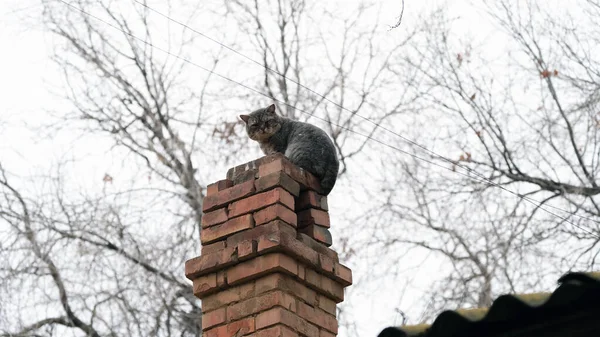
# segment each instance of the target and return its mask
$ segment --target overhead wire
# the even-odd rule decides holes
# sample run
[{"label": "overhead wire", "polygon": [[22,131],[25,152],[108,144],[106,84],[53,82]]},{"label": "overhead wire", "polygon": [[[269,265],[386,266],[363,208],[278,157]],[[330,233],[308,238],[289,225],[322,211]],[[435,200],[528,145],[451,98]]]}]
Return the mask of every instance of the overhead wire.
[{"label": "overhead wire", "polygon": [[[473,174],[494,186],[504,190],[516,196],[532,202],[537,206],[542,203],[536,200],[510,190],[501,185],[492,181],[480,173],[469,167],[435,152],[432,150],[373,120],[347,108],[316,91],[287,76],[263,63],[252,58],[208,35],[195,29],[187,24],[173,18],[157,10],[138,0],[131,0],[164,18],[185,28],[209,40],[247,60],[293,83],[337,107],[374,125],[375,129],[380,128],[398,137],[404,141],[421,149],[438,158]],[[547,207],[587,220],[600,223],[599,220],[592,219],[552,205],[544,205]],[[401,18],[404,11],[404,5],[403,3]],[[297,110],[297,108],[291,107]]]},{"label": "overhead wire", "polygon": [[[535,200],[510,190],[486,178],[482,175],[472,169],[440,155],[413,141],[367,118],[357,114],[330,100],[324,96],[305,86],[292,80],[291,81],[297,84],[337,106],[344,110],[348,111],[375,125],[422,149],[439,158],[478,176],[479,178],[454,170],[450,167],[445,166],[392,145],[386,143],[369,135],[353,130],[348,127],[342,126],[304,110],[298,108],[288,103],[216,72],[179,55],[173,53],[141,38],[97,16],[69,3],[64,0],[57,0],[72,9],[76,10],[105,24],[114,29],[166,54],[205,71],[225,80],[245,88],[253,92],[320,120],[324,121],[345,130],[366,138],[382,145],[410,156],[416,159],[461,175],[476,181],[497,187],[514,195],[530,203],[548,213],[558,218],[587,233],[600,239],[600,236],[592,231],[570,221],[567,218],[550,211],[545,207],[547,206],[575,216],[595,222],[600,222],[593,219],[587,218],[551,205],[545,205]],[[211,40],[234,52],[239,55],[256,63],[258,62],[211,38]],[[266,66],[259,63],[262,66],[266,69],[278,73]],[[287,79],[283,74],[278,74],[282,76]],[[198,33],[205,37],[203,33]]]}]

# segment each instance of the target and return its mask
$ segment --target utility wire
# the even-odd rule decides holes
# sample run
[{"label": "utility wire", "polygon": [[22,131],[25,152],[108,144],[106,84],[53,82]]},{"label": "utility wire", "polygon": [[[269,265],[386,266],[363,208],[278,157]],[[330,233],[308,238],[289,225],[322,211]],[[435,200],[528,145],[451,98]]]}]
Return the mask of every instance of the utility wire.
[{"label": "utility wire", "polygon": [[[436,157],[453,165],[461,168],[477,176],[492,185],[530,202],[537,206],[542,205],[539,201],[508,189],[492,181],[483,175],[471,168],[437,153],[389,128],[382,125],[373,120],[359,114],[355,111],[353,111],[330,99],[324,95],[273,69],[262,63],[251,58],[231,47],[209,36],[178,20],[174,19],[167,15],[157,10],[138,0],[131,0],[134,2],[163,17],[168,20],[181,26],[211,41],[243,58],[248,60],[269,71],[291,82],[325,100],[333,104],[339,108],[352,114],[374,125],[375,129],[380,128],[421,149]],[[600,221],[574,213],[552,205],[544,205],[547,207],[584,219],[595,222],[600,224]],[[402,11],[400,21],[404,11],[404,2],[402,2]],[[312,114],[309,115],[319,118]],[[297,110],[301,110],[291,107]]]},{"label": "utility wire", "polygon": [[[73,10],[76,10],[105,24],[149,46],[189,64],[201,69],[227,81],[243,87],[251,91],[280,103],[298,111],[341,128],[412,157],[430,164],[456,173],[479,182],[498,187],[528,202],[550,214],[593,236],[600,239],[600,236],[592,231],[570,221],[567,218],[550,211],[541,203],[512,191],[492,181],[487,179],[475,171],[467,167],[461,166],[469,172],[484,178],[482,179],[477,179],[471,176],[414,154],[407,151],[386,143],[371,136],[358,132],[347,127],[336,124],[307,111],[298,108],[242,83],[236,81],[230,78],[198,64],[190,60],[175,54],[154,44],[136,36],[107,21],[63,0],[56,0],[63,3]],[[459,166],[453,161],[435,153],[413,141],[390,130],[394,134],[417,146],[454,165]],[[385,128],[365,117],[360,116],[364,119],[386,130],[390,129]],[[571,215],[575,214],[553,206],[550,208],[556,208]],[[592,221],[594,220],[579,216]]]}]

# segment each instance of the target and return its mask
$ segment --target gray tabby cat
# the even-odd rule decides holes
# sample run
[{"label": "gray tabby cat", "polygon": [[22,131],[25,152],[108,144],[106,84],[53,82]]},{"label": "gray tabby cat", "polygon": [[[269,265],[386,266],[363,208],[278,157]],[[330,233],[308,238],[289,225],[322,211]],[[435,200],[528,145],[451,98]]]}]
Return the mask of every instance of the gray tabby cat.
[{"label": "gray tabby cat", "polygon": [[331,139],[323,130],[313,125],[278,116],[275,112],[275,105],[273,104],[266,108],[259,109],[247,115],[239,115],[246,124],[246,130],[250,139],[257,141],[265,155],[276,153],[282,153],[293,163],[311,173],[320,180],[321,185],[324,195],[328,195],[334,186],[337,178],[339,164],[335,148]]}]

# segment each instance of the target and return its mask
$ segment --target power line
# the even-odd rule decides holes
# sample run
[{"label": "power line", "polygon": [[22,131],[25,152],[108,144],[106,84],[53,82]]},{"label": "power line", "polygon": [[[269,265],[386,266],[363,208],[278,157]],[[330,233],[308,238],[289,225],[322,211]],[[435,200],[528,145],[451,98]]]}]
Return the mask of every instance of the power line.
[{"label": "power line", "polygon": [[[206,34],[199,31],[190,26],[163,13],[138,0],[131,0],[141,5],[151,11],[211,41],[228,50],[289,81],[344,110],[374,125],[375,129],[380,128],[421,149],[436,157],[453,165],[461,168],[477,176],[481,179],[492,185],[528,201],[537,206],[542,204],[534,199],[512,191],[499,184],[492,181],[483,175],[471,168],[458,162],[441,155],[387,127],[386,127],[367,117],[363,116],[356,111],[352,111],[322,94],[275,70],[265,64],[255,60],[248,56]],[[577,214],[552,205],[545,205],[545,206],[580,218],[599,223],[600,221]],[[403,0],[401,16],[399,20],[401,21],[404,10],[404,2]],[[266,96],[279,102],[281,102],[269,96]],[[302,111],[292,106],[291,107],[299,111]],[[314,117],[319,118],[312,114],[308,114]],[[284,104],[289,106],[289,104],[285,103]]]},{"label": "power line", "polygon": [[[481,179],[477,179],[467,174],[452,169],[389,144],[365,134],[355,131],[347,127],[342,126],[329,121],[304,110],[296,108],[290,104],[275,98],[258,90],[220,74],[212,70],[171,52],[141,38],[116,26],[109,22],[90,13],[63,0],[58,0],[66,5],[70,8],[78,11],[103,23],[149,46],[176,58],[184,62],[199,68],[216,76],[240,86],[258,94],[318,119],[334,125],[348,131],[361,136],[412,157],[430,164],[456,173],[464,176],[470,179],[498,187],[522,199],[527,201],[548,213],[557,217],[591,235],[600,238],[599,235],[585,228],[570,221],[566,218],[562,216],[547,210],[543,204],[527,197],[523,196],[485,178]],[[389,131],[442,159],[458,166],[455,162],[431,151],[415,142],[392,131]],[[479,176],[484,176],[465,166],[468,172],[475,173]],[[361,117],[380,127],[380,125],[364,117]],[[557,208],[558,209],[571,215],[576,214]],[[595,221],[589,218],[588,220]],[[385,130],[387,128],[381,127]],[[585,219],[587,218],[580,216]]]}]

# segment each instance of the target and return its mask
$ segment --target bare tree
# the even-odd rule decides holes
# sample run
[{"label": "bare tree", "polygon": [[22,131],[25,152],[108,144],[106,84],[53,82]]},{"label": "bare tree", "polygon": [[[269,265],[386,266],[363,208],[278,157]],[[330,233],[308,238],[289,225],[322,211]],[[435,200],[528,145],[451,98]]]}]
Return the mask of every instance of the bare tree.
[{"label": "bare tree", "polygon": [[[368,21],[364,18],[379,14],[378,8],[373,5],[360,4],[356,10],[345,16],[325,5],[304,0],[253,2],[225,1],[227,11],[245,31],[251,32],[253,51],[250,57],[263,68],[260,75],[262,87],[271,96],[282,102],[283,114],[288,117],[306,120],[316,116],[311,121],[322,125],[331,135],[338,150],[342,164],[340,175],[346,172],[349,159],[361,152],[368,140],[365,136],[373,136],[377,130],[377,125],[402,113],[415,98],[402,86],[393,98],[381,99],[387,84],[394,81],[395,74],[388,70],[398,53],[422,27],[418,26],[408,29],[402,38],[391,44],[379,41],[376,37],[384,32],[379,21]],[[322,27],[321,22],[332,22],[331,27]]]},{"label": "bare tree", "polygon": [[[147,203],[142,208],[134,203],[128,203],[122,195],[104,195],[97,198],[77,198],[66,196],[61,176],[48,177],[46,184],[51,186],[39,194],[28,194],[16,186],[10,174],[0,166],[0,185],[1,205],[0,218],[3,222],[3,235],[8,235],[0,248],[3,258],[0,267],[0,292],[3,300],[2,325],[0,336],[76,335],[94,336],[147,335],[178,335],[182,333],[199,336],[201,327],[199,304],[192,294],[188,283],[183,281],[180,275],[180,266],[173,264],[173,260],[182,258],[172,253],[195,246],[188,238],[190,233],[180,233],[186,237],[173,240],[140,235],[139,223],[151,224],[151,212],[144,211],[146,206],[156,206],[165,202],[164,198],[146,199]],[[38,178],[37,183],[44,182]]]},{"label": "bare tree", "polygon": [[[407,103],[417,99],[401,87],[392,100],[386,97],[386,88],[397,79],[391,68],[398,50],[409,42],[417,28],[393,43],[377,41],[379,23],[360,20],[368,12],[378,8],[364,6],[340,16],[321,2],[287,1],[259,3],[228,2],[224,13],[222,8],[194,7],[184,2],[168,2],[158,9],[168,17],[155,16],[157,8],[144,2],[118,2],[101,0],[43,1],[45,27],[52,33],[55,51],[53,59],[64,74],[65,85],[62,95],[72,110],[58,112],[55,132],[78,131],[113,142],[108,154],[127,163],[122,177],[105,174],[103,192],[72,194],[64,180],[69,171],[57,168],[51,176],[26,178],[2,169],[0,183],[0,219],[7,244],[0,245],[2,302],[8,321],[0,321],[0,333],[9,336],[59,335],[112,336],[199,336],[201,327],[199,302],[192,296],[190,283],[183,278],[181,267],[186,259],[197,254],[204,186],[232,161],[259,154],[248,150],[246,135],[235,118],[240,105],[250,108],[266,102],[257,90],[280,101],[283,113],[292,118],[309,119],[302,111],[313,114],[333,137],[344,165],[341,174],[346,173],[351,160],[365,149],[366,139],[347,130],[373,136],[378,128],[363,118],[367,117],[377,124],[402,114]],[[210,44],[187,25],[204,14],[238,22],[245,30],[245,36],[232,37],[219,32],[220,20],[213,20],[216,27],[203,27],[226,45]],[[234,56],[229,47],[246,51],[250,57],[259,56],[259,64],[219,67]],[[183,26],[170,21],[176,7],[190,16]],[[113,182],[129,179],[127,188],[111,190]],[[328,19],[336,26],[327,30],[313,24]],[[247,81],[235,76],[242,68],[248,71]],[[200,76],[196,64],[211,70]],[[210,71],[232,77],[232,82]],[[26,186],[45,186],[39,191]]]},{"label": "bare tree", "polygon": [[[396,140],[397,144],[426,160],[396,159],[391,153],[386,157],[387,187],[368,219],[374,222],[374,244],[397,256],[412,248],[444,258],[449,267],[432,291],[425,318],[430,318],[441,310],[467,306],[489,306],[494,298],[501,293],[540,290],[569,268],[596,269],[600,238],[600,218],[598,178],[600,171],[600,129],[598,110],[599,69],[595,51],[598,40],[598,3],[594,1],[578,1],[576,6],[553,11],[540,1],[482,3],[482,13],[503,30],[484,42],[455,32],[446,9],[436,11],[424,19],[429,30],[414,40],[426,42],[412,45],[402,64],[396,64],[393,70],[399,75],[410,72],[416,75],[403,81],[418,93],[422,108],[413,125],[401,131],[435,152],[428,152],[422,147]],[[505,44],[506,50],[490,51],[496,44]],[[391,223],[402,223],[402,228],[392,228]],[[416,321],[420,318],[413,313],[411,319]]]}]

